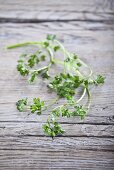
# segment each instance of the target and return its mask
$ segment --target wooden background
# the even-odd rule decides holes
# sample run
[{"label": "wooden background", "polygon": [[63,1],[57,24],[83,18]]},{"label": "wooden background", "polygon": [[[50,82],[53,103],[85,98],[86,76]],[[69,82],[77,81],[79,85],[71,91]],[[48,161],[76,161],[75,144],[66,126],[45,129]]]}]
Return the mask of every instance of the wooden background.
[{"label": "wooden background", "polygon": [[[73,170],[114,170],[114,0],[46,0],[0,0],[0,170],[30,170],[34,169],[41,170],[58,170],[70,169]],[[5,46],[20,42],[40,40],[50,33],[56,34],[57,36],[69,50],[75,52],[86,62],[90,65],[96,73],[103,73],[106,77],[106,84],[93,90],[93,99],[91,108],[86,118],[82,121],[76,118],[62,119],[60,120],[62,127],[66,130],[66,134],[62,137],[56,137],[53,142],[51,138],[44,136],[41,127],[43,122],[45,122],[48,114],[47,112],[40,116],[33,115],[27,116],[27,113],[20,113],[16,110],[15,103],[19,99],[27,96],[30,98],[39,96],[44,100],[50,101],[54,96],[54,94],[49,94],[44,83],[40,82],[33,85],[28,85],[26,78],[22,78],[16,71],[16,67],[18,56],[25,50],[21,48],[7,51]]]}]

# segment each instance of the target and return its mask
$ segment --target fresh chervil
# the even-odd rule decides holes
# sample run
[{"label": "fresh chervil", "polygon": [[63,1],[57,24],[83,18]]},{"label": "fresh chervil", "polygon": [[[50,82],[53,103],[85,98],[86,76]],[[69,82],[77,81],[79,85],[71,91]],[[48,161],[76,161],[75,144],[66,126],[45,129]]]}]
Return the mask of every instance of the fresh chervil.
[{"label": "fresh chervil", "polygon": [[[58,117],[65,117],[67,118],[76,116],[84,119],[90,107],[91,98],[91,94],[90,87],[99,85],[104,84],[105,77],[99,74],[95,79],[90,67],[77,56],[77,54],[70,52],[65,48],[61,42],[57,40],[55,35],[47,35],[47,38],[42,41],[32,42],[27,42],[20,44],[13,45],[8,47],[8,49],[31,45],[35,45],[38,49],[32,54],[22,54],[18,60],[17,69],[20,75],[28,77],[29,83],[33,83],[40,76],[44,80],[46,80],[47,86],[50,90],[56,93],[57,97],[51,101],[46,101],[45,103],[39,98],[33,98],[32,103],[28,102],[27,98],[19,100],[16,104],[18,111],[22,112],[26,110],[32,113],[36,113],[37,115],[41,115],[43,111],[49,112],[50,107],[52,109],[45,124],[44,123],[42,127],[45,134],[52,137],[52,138],[56,136],[61,135],[65,132],[58,121]],[[51,69],[55,69],[55,64],[60,65],[64,68],[60,73],[53,75]],[[61,98],[65,99],[62,105],[57,104],[55,108],[54,105]],[[80,88],[82,92],[79,99],[76,99],[76,96]],[[87,95],[87,99],[88,97],[87,103],[83,104],[81,102]],[[61,53],[61,58],[64,58],[64,60],[57,59],[58,52]],[[85,69],[87,73],[86,76],[84,73]]]}]

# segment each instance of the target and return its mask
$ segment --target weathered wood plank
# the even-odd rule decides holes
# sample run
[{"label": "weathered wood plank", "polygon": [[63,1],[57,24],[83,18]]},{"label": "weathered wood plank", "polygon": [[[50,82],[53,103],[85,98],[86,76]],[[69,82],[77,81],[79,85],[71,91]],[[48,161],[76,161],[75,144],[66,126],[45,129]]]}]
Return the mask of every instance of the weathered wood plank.
[{"label": "weathered wood plank", "polygon": [[59,0],[56,2],[52,0],[47,0],[49,1],[43,0],[32,0],[34,1],[26,0],[28,1],[23,0],[16,2],[14,0],[8,1],[10,0],[3,1],[5,0],[0,0],[0,14],[1,22],[9,22],[7,21],[14,22],[34,22],[52,20],[78,20],[88,20],[97,21],[114,20],[113,14],[114,10],[114,1],[112,0],[100,0],[100,3],[99,0],[93,1],[95,0],[85,0],[87,1],[82,0],[78,1],[79,0],[67,0],[63,1]]},{"label": "weathered wood plank", "polygon": [[[0,32],[1,46],[0,53],[2,54],[0,57],[0,169],[3,170],[41,169],[53,169],[92,170],[114,170],[114,103],[114,88],[113,90],[114,80],[113,76],[114,72],[114,65],[113,54],[114,50],[113,46],[114,42],[114,35],[113,33],[114,27],[113,23],[114,19],[113,15],[114,1],[110,0],[100,1],[87,0],[73,1],[75,0],[55,1],[51,0],[47,1],[43,0],[35,1],[37,0],[27,1],[21,0],[17,2],[5,0],[7,1],[0,0],[0,22],[40,22],[45,21],[44,23],[36,24],[0,24]],[[76,51],[86,62],[92,66],[94,71],[103,73],[106,77],[106,82],[104,86],[93,90],[93,102],[90,113],[89,112],[84,122],[76,118],[64,119],[60,120],[62,127],[66,130],[66,134],[62,137],[57,137],[53,142],[50,137],[45,137],[41,128],[42,123],[46,121],[48,113],[46,112],[42,116],[33,115],[27,116],[27,113],[20,113],[16,111],[15,102],[22,97],[37,97],[36,91],[44,100],[51,100],[56,94],[48,94],[46,85],[39,80],[39,83],[31,86],[17,74],[15,67],[18,56],[24,49],[5,51],[4,46],[18,42],[42,39],[48,33],[58,34],[57,35],[71,51]],[[70,20],[81,20],[81,22],[67,22]],[[51,23],[51,21],[66,21],[64,22],[57,22]],[[59,70],[60,66],[56,69]]]},{"label": "weathered wood plank", "polygon": [[[34,115],[27,117],[27,114],[25,113],[20,114],[20,113],[16,111],[15,104],[17,100],[26,96],[30,98],[37,97],[36,91],[38,91],[38,96],[43,98],[41,100],[51,100],[56,94],[49,94],[47,91],[46,85],[39,80],[36,84],[32,85],[28,85],[25,79],[22,78],[17,74],[16,67],[18,56],[22,53],[23,49],[5,50],[4,47],[9,44],[12,44],[17,42],[33,40],[41,39],[43,37],[48,33],[53,33],[57,34],[60,39],[64,42],[65,46],[69,48],[72,51],[76,51],[87,63],[91,65],[95,71],[95,72],[102,73],[106,76],[106,83],[101,87],[93,89],[93,97],[92,106],[90,111],[84,121],[85,123],[112,124],[114,123],[114,107],[113,96],[114,90],[113,86],[114,82],[113,76],[114,72],[113,47],[113,26],[109,24],[109,25],[102,23],[97,25],[89,23],[89,24],[77,22],[70,22],[66,24],[62,23],[58,25],[58,29],[55,30],[57,23],[37,24],[0,24],[1,50],[2,55],[1,58],[0,63],[2,67],[0,67],[0,88],[1,92],[0,99],[0,120],[3,121],[38,121],[40,124],[43,120],[45,122],[47,118],[47,112],[41,118]],[[63,122],[81,123],[83,122],[76,118],[75,119],[71,119],[61,120]],[[95,26],[97,27],[97,31],[94,31]],[[56,70],[60,69],[58,66]],[[106,28],[104,30],[101,28]],[[70,33],[67,31],[70,30]],[[41,30],[45,30],[45,32]],[[35,36],[38,35],[38,37]]]},{"label": "weathered wood plank", "polygon": [[77,150],[84,150],[103,151],[114,151],[114,138],[110,138],[88,137],[90,138],[84,137],[56,137],[53,141],[50,137],[46,137],[24,136],[23,135],[19,136],[18,135],[16,136],[4,136],[0,137],[0,150],[38,150],[44,152],[48,151],[46,152],[52,151],[52,149],[55,149],[56,152],[63,151],[69,152],[70,149],[70,151]]},{"label": "weathered wood plank", "polygon": [[[104,162],[105,164],[105,168],[113,168],[113,156],[112,152],[114,151],[114,139],[100,138],[90,138],[92,137],[87,138],[83,137],[79,138],[80,137],[74,138],[68,137],[58,137],[53,140],[50,138],[45,137],[23,136],[18,136],[14,137],[10,136],[4,136],[0,137],[0,166],[5,169],[10,168],[8,167],[19,169],[19,168],[30,169],[32,168],[31,162],[37,161],[35,162],[38,162],[34,164],[34,169],[36,168],[45,169],[45,165],[47,169],[51,167],[51,169],[68,169],[66,168],[76,169],[80,167],[82,169],[96,169],[100,168],[100,169],[104,168]],[[67,167],[65,164],[67,158]],[[26,162],[27,160],[28,164],[26,166]],[[57,167],[57,162],[59,162],[59,164]],[[58,161],[60,157],[61,161]],[[95,163],[97,166],[94,167]],[[99,157],[102,156],[102,159]],[[43,163],[40,162],[44,162],[44,166]],[[7,158],[10,157],[9,159]]]},{"label": "weathered wood plank", "polygon": [[[112,125],[100,125],[82,124],[69,124],[63,123],[65,124],[61,124],[61,125],[66,132],[65,132],[64,136],[88,136],[107,137],[114,137],[114,126]],[[0,125],[0,136],[20,136],[22,135],[27,136],[25,135],[32,136],[44,136],[44,134],[42,128],[42,124],[44,123],[39,123],[33,122],[35,123],[27,122],[1,122]]]},{"label": "weathered wood plank", "polygon": [[[81,119],[77,117],[67,118],[61,118],[60,117],[59,122],[65,123],[78,124],[93,124],[100,125],[98,124],[105,125],[110,125],[114,124],[114,119],[113,112],[108,112],[110,111],[106,110],[107,116],[103,115],[105,113],[104,110],[101,114],[101,111],[99,116],[99,111],[97,110],[98,105],[97,105],[95,109],[91,108],[88,114],[83,120],[79,120]],[[12,107],[10,107],[5,111],[0,112],[0,122],[37,122],[39,123],[46,122],[46,121],[48,117],[48,115],[50,112],[45,113],[41,116],[40,117],[36,115],[29,115],[28,117],[28,113],[20,113],[16,110],[15,112],[11,112],[13,111],[9,109]],[[1,108],[3,107],[2,104],[1,106],[0,104]],[[15,108],[15,105],[12,106]],[[96,109],[97,111],[95,112]],[[5,106],[4,104],[4,106],[4,108]],[[100,108],[99,109],[100,111]]]},{"label": "weathered wood plank", "polygon": [[[113,32],[114,28],[113,21],[113,1],[101,0],[100,2],[91,0],[71,1],[41,1],[31,0],[25,1],[21,0],[17,2],[5,0],[7,1],[0,0],[0,14],[1,22],[33,22],[46,21],[46,23],[34,24],[0,24],[0,32],[1,46],[0,53],[2,54],[0,57],[0,133],[0,169],[4,170],[15,169],[19,170],[26,169],[57,169],[104,170],[109,170],[114,169],[114,137],[114,126],[112,125],[114,122],[114,104],[113,100],[114,88],[113,90],[114,81],[113,77],[114,71],[114,65],[113,54],[114,50],[113,46],[114,42],[114,36]],[[31,86],[17,74],[15,67],[18,56],[23,50],[22,49],[7,51],[3,48],[8,44],[12,44],[18,42],[42,39],[48,33],[53,33],[57,35],[71,51],[76,51],[87,63],[91,65],[96,72],[101,72],[107,77],[105,85],[96,89],[93,89],[93,102],[91,110],[83,122],[76,118],[65,119],[61,119],[62,126],[66,131],[65,136],[56,138],[53,142],[51,138],[45,137],[42,131],[42,123],[46,121],[48,113],[47,112],[40,116],[34,115],[27,116],[27,113],[20,113],[16,111],[15,102],[22,97],[37,97],[36,90],[43,100],[50,100],[56,95],[47,93],[46,84],[43,85],[39,79],[39,83]],[[81,20],[86,22],[68,22],[70,19],[73,20]],[[54,20],[65,21],[68,23],[60,22],[49,23],[48,21],[56,21]],[[94,21],[92,22],[87,22],[88,20]]]},{"label": "weathered wood plank", "polygon": [[75,149],[71,152],[68,152],[67,150],[59,152],[54,148],[52,150],[47,152],[48,151],[32,150],[0,150],[0,166],[2,169],[3,170],[16,169],[20,170],[25,169],[29,170],[34,169],[41,169],[39,170],[46,169],[63,169],[61,170],[68,169],[66,170],[70,169],[74,170],[78,169],[83,170],[113,170],[114,166],[114,164],[113,153],[111,152],[91,151],[80,151]]},{"label": "weathered wood plank", "polygon": [[[84,55],[86,50],[86,55],[93,53],[91,54],[93,54],[91,58],[95,57],[96,53],[94,55],[94,51],[98,53],[98,49],[100,53],[101,52],[108,52],[112,50],[113,50],[113,45],[114,41],[113,39],[114,33],[113,35],[114,25],[112,24],[106,23],[94,24],[96,23],[87,22],[83,22],[83,24],[80,22],[70,22],[66,23],[62,22],[60,23],[56,22],[52,23],[47,22],[49,23],[31,24],[1,24],[0,27],[0,37],[2,41],[3,39],[2,45],[4,45],[3,48],[4,46],[9,44],[14,43],[21,41],[29,41],[31,40],[36,41],[45,38],[46,33],[47,34],[56,34],[59,39],[63,41],[68,48],[69,49],[75,51],[77,50],[77,52],[83,50],[83,55]],[[3,50],[5,49],[0,49]]]}]

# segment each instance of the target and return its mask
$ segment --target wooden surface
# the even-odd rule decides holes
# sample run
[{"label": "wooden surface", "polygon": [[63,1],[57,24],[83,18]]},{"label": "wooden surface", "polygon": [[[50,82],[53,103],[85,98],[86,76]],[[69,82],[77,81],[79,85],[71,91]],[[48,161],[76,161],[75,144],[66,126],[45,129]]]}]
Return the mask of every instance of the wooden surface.
[{"label": "wooden surface", "polygon": [[[11,0],[0,0],[0,170],[24,170],[22,169],[30,170],[35,169],[40,170],[58,170],[70,169],[73,170],[114,170],[114,0],[62,0],[53,1],[55,0],[21,0],[17,1]],[[50,33],[56,34],[57,36],[69,50],[75,52],[86,62],[90,65],[96,73],[103,73],[106,77],[106,82],[102,87],[98,87],[92,90],[93,94],[93,99],[91,108],[86,118],[82,121],[77,118],[61,119],[60,120],[62,126],[67,132],[61,137],[56,137],[52,142],[51,138],[44,136],[41,128],[42,124],[46,121],[48,113],[46,112],[40,116],[32,115],[28,116],[27,113],[20,113],[16,110],[15,103],[18,99],[25,97],[40,97],[44,100],[50,101],[56,94],[49,94],[45,84],[39,78],[38,82],[32,85],[28,85],[26,78],[22,78],[17,72],[16,67],[18,56],[25,50],[21,48],[7,51],[4,46],[26,41],[36,41],[43,38]],[[60,70],[59,66],[57,66],[56,70]]]}]

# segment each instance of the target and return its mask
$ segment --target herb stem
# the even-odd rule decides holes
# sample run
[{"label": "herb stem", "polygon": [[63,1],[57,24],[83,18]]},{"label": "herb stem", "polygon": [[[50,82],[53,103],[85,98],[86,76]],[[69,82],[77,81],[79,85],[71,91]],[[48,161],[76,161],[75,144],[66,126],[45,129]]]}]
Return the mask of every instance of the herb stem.
[{"label": "herb stem", "polygon": [[54,110],[63,106],[67,106],[68,104],[69,103],[66,103],[62,104],[54,108]]},{"label": "herb stem", "polygon": [[55,62],[59,64],[64,65],[64,62],[60,60],[56,59],[54,59],[54,63]]},{"label": "herb stem", "polygon": [[92,69],[89,67],[91,66],[89,66],[84,62],[80,59],[78,57],[78,60],[81,64],[87,68],[88,68],[90,73],[89,73],[88,77],[90,77],[93,73]]},{"label": "herb stem", "polygon": [[[70,56],[68,52],[61,43],[57,40],[54,41],[62,48],[60,48],[62,51],[64,55],[64,59],[65,61],[67,55],[69,57]],[[66,63],[64,61],[64,73],[66,73]]]},{"label": "herb stem", "polygon": [[[61,47],[61,49],[65,55],[69,57],[69,53],[68,52],[61,43],[57,40],[54,41]],[[63,58],[66,59],[66,58],[67,57]]]},{"label": "herb stem", "polygon": [[9,46],[7,46],[7,49],[11,49],[15,48],[20,47],[31,45],[33,44],[34,46],[34,44],[39,45],[37,44],[42,45],[44,43],[42,42],[24,42],[26,43],[21,43]]},{"label": "herb stem", "polygon": [[88,104],[87,108],[89,109],[90,108],[91,100],[91,94],[88,88],[86,88],[86,90],[88,95],[88,99],[87,106]]},{"label": "herb stem", "polygon": [[39,69],[33,70],[30,71],[32,72],[38,72],[42,71],[46,69],[49,69],[51,67],[52,63],[48,63],[50,64],[47,66],[45,66]]},{"label": "herb stem", "polygon": [[86,88],[84,88],[83,92],[80,98],[78,99],[76,103],[79,103],[84,97],[86,93]]},{"label": "herb stem", "polygon": [[59,96],[58,96],[50,102],[49,105],[48,104],[45,108],[45,111],[47,109],[59,100]]},{"label": "herb stem", "polygon": [[[56,59],[54,59],[55,62],[60,64],[63,65],[64,65],[64,62]],[[79,76],[83,78],[83,76],[79,70],[75,69],[75,70]]]},{"label": "herb stem", "polygon": [[84,77],[80,72],[80,71],[76,69],[75,71],[76,71],[78,75],[82,78]]},{"label": "herb stem", "polygon": [[49,54],[50,58],[50,62],[53,63],[54,63],[54,59],[52,50],[49,48],[47,48],[47,50]]},{"label": "herb stem", "polygon": [[48,66],[45,66],[39,69],[33,70],[30,71],[33,72],[39,72],[48,68]]}]

